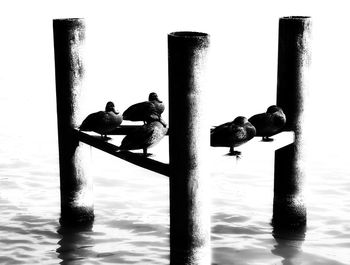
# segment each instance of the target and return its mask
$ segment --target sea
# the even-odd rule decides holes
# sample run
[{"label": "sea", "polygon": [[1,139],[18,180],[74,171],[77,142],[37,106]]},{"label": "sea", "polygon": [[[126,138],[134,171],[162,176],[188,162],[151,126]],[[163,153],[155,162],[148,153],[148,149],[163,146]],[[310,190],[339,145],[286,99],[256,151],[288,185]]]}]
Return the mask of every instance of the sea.
[{"label": "sea", "polygon": [[[0,264],[67,264],[71,265],[142,264],[169,264],[169,178],[162,175],[133,165],[87,145],[85,151],[89,153],[90,160],[88,173],[93,177],[95,220],[91,228],[64,228],[59,225],[60,209],[60,193],[57,138],[54,133],[48,137],[39,133],[28,142],[28,137],[21,137],[19,133],[6,131],[1,133],[0,158]],[[230,265],[287,264],[291,265],[308,264],[340,265],[350,264],[350,177],[350,170],[344,156],[336,152],[322,152],[321,147],[305,164],[304,188],[303,193],[307,210],[307,225],[302,231],[278,234],[271,225],[273,207],[274,159],[275,151],[293,141],[293,133],[285,132],[276,136],[272,142],[264,142],[257,137],[237,149],[242,152],[239,157],[227,155],[229,148],[211,148],[212,167],[210,176],[211,220],[212,265]],[[158,145],[151,149],[152,158],[164,162],[168,162],[168,137],[165,137]],[[123,136],[112,136],[112,142],[118,144]]]}]

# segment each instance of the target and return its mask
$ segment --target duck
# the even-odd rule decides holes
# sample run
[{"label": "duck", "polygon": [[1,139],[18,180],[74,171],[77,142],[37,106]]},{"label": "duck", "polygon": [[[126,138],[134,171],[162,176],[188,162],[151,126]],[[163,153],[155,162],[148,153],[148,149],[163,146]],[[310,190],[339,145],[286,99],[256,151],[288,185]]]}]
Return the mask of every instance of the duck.
[{"label": "duck", "polygon": [[102,138],[107,139],[107,135],[116,128],[120,126],[124,118],[115,110],[115,106],[113,102],[109,100],[105,107],[105,111],[99,111],[88,115],[83,121],[79,128],[80,131],[93,131],[101,135]]},{"label": "duck", "polygon": [[239,146],[247,142],[253,138],[256,134],[256,130],[254,126],[250,123],[246,117],[242,116],[237,116],[233,121],[222,124],[211,129],[210,140],[211,146],[216,147],[230,147],[229,155],[239,155],[242,153],[239,151],[235,151],[234,148]]},{"label": "duck", "polygon": [[269,106],[266,112],[254,115],[253,116],[249,118],[249,120],[253,125],[256,129],[256,136],[258,136],[262,137],[262,141],[272,141],[274,140],[270,137],[282,131],[283,128],[286,123],[286,116],[283,111],[282,108],[275,105],[270,105],[272,106]]},{"label": "duck", "polygon": [[119,145],[119,150],[134,150],[143,149],[143,156],[149,156],[147,150],[157,144],[163,139],[166,134],[168,130],[167,125],[161,118],[157,120],[153,120],[135,129],[127,134],[123,139],[120,146]]},{"label": "duck", "polygon": [[132,105],[123,112],[123,119],[125,120],[136,121],[143,121],[144,123],[145,124],[152,121],[159,119],[164,111],[165,107],[163,102],[159,99],[157,93],[153,92],[152,91],[149,95],[148,101],[146,101],[138,103]]}]

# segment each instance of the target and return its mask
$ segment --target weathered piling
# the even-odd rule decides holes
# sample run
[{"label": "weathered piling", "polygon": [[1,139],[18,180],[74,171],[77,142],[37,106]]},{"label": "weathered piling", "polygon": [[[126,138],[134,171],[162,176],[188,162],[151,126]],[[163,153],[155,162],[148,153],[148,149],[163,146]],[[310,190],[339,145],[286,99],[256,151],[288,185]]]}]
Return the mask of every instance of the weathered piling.
[{"label": "weathered piling", "polygon": [[306,224],[307,218],[307,213],[303,196],[303,191],[304,169],[302,163],[302,154],[300,146],[295,142],[275,151],[274,185],[273,214],[272,223],[276,230],[280,228],[289,228],[298,229]]},{"label": "weathered piling", "polygon": [[171,129],[169,133],[170,173],[170,264],[211,264],[210,237],[210,218],[208,206],[209,195],[207,191],[207,182],[209,178],[209,167],[208,155],[210,143],[209,127],[205,114],[207,110],[204,102],[205,96],[204,68],[209,44],[209,35],[205,33],[191,32],[175,32],[168,35],[169,71],[169,125]]},{"label": "weathered piling", "polygon": [[311,17],[301,17],[293,16],[280,18],[279,23],[278,61],[277,92],[277,105],[282,108],[287,117],[287,121],[285,126],[285,130],[296,130],[303,108],[304,94],[307,89],[308,83],[308,76],[311,53],[310,45],[311,33]]},{"label": "weathered piling", "polygon": [[307,218],[307,213],[303,197],[303,188],[305,169],[303,166],[305,157],[304,129],[305,113],[305,103],[308,87],[308,74],[311,61],[310,39],[311,37],[311,17],[285,17],[280,19],[279,28],[278,76],[277,97],[277,105],[281,107],[284,111],[287,119],[286,130],[292,130],[295,134],[295,139],[294,143],[279,149],[275,153],[274,190],[273,213],[272,222],[275,228],[281,227],[299,229],[306,224]]},{"label": "weathered piling", "polygon": [[58,130],[59,154],[60,178],[61,210],[60,224],[64,225],[81,225],[92,224],[94,217],[92,187],[92,182],[84,172],[84,157],[83,146],[79,142],[77,135],[74,131],[78,126],[81,121],[81,116],[79,104],[82,82],[84,74],[82,51],[85,38],[85,25],[83,19],[58,19],[53,21],[56,85],[57,112]]}]

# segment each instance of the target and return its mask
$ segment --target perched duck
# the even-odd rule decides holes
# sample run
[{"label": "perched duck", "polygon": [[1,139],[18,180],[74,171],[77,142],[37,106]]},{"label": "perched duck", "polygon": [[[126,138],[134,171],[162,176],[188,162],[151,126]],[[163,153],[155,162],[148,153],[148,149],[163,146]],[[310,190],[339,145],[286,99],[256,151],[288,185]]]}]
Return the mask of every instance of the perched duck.
[{"label": "perched duck", "polygon": [[102,138],[107,138],[107,134],[114,130],[116,128],[122,123],[123,119],[119,112],[116,112],[115,109],[114,103],[110,101],[106,103],[105,111],[101,111],[93,113],[87,116],[82,123],[79,128],[79,130],[84,131],[93,131],[100,134]]},{"label": "perched duck", "polygon": [[239,116],[232,121],[233,122],[228,122],[221,125],[217,126],[211,130],[211,146],[218,147],[216,146],[226,147],[230,147],[229,155],[237,155],[241,153],[238,151],[234,151],[234,147],[240,146],[250,140],[255,136],[256,132],[254,127],[248,120],[248,119],[242,116]]},{"label": "perched duck", "polygon": [[248,120],[255,126],[256,130],[256,136],[261,136],[263,141],[270,141],[274,140],[270,138],[269,137],[281,132],[286,122],[286,117],[282,109],[276,105],[272,105],[267,109],[266,113],[261,113],[253,116]]},{"label": "perched duck", "polygon": [[159,100],[158,95],[154,92],[153,92],[149,94],[149,98],[148,101],[146,101],[134,104],[124,111],[123,115],[123,119],[125,120],[136,121],[142,121],[145,123],[155,120],[158,120],[161,116],[161,115],[164,111],[165,107],[162,101]]},{"label": "perched duck", "polygon": [[166,135],[168,129],[165,123],[161,120],[157,120],[155,121],[151,121],[144,125],[139,127],[132,131],[124,137],[119,148],[121,150],[132,150],[143,149],[143,154],[147,157],[147,149],[159,143],[162,138]]}]

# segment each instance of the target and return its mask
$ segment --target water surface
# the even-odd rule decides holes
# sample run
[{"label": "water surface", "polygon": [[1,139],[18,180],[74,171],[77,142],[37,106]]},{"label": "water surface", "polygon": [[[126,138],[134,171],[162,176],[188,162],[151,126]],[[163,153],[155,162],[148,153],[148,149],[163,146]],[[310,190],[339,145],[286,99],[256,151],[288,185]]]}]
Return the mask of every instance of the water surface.
[{"label": "water surface", "polygon": [[[91,159],[89,171],[94,180],[95,208],[96,219],[92,227],[77,229],[60,228],[59,222],[59,183],[57,143],[54,138],[46,137],[28,142],[25,138],[6,136],[2,135],[1,139],[0,156],[2,162],[0,166],[0,209],[2,216],[0,223],[0,264],[169,264],[169,222],[168,181],[167,177],[136,167],[93,148],[86,147]],[[213,264],[235,264],[239,265],[252,264],[350,264],[350,255],[348,250],[350,246],[350,203],[348,192],[350,187],[349,172],[343,158],[336,153],[331,153],[310,159],[307,165],[307,173],[305,192],[308,211],[308,223],[306,229],[292,234],[277,231],[277,235],[270,224],[272,215],[274,149],[292,140],[288,137],[271,143],[263,143],[257,138],[240,148],[243,152],[239,159],[225,154],[229,151],[224,148],[212,148],[212,158],[216,161],[211,173],[212,201],[212,238]],[[153,149],[154,158],[167,162],[167,139]],[[116,136],[115,143],[121,140]]]}]

